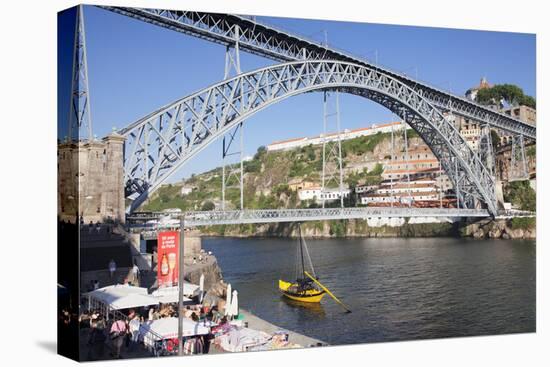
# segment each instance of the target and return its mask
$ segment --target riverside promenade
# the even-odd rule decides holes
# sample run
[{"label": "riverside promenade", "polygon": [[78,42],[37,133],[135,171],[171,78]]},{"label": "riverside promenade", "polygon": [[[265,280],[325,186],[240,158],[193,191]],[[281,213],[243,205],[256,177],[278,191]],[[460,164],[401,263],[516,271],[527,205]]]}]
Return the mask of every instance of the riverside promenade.
[{"label": "riverside promenade", "polygon": [[320,340],[306,336],[290,330],[281,328],[262,319],[254,315],[247,311],[240,309],[240,313],[244,315],[244,321],[248,323],[248,328],[256,330],[263,331],[269,334],[272,334],[279,330],[284,330],[288,332],[289,336],[289,341],[292,343],[298,344],[304,347],[319,346],[319,343],[324,346],[328,345],[328,344]]}]

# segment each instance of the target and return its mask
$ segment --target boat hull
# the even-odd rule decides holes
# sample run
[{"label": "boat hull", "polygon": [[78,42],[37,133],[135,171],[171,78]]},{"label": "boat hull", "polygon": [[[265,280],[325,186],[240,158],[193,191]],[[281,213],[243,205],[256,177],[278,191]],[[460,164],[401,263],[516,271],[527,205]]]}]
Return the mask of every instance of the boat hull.
[{"label": "boat hull", "polygon": [[310,303],[319,303],[325,295],[325,291],[319,290],[307,290],[303,292],[296,293],[289,291],[289,288],[293,286],[297,286],[297,284],[284,281],[285,280],[279,280],[279,289],[284,296],[295,301]]}]

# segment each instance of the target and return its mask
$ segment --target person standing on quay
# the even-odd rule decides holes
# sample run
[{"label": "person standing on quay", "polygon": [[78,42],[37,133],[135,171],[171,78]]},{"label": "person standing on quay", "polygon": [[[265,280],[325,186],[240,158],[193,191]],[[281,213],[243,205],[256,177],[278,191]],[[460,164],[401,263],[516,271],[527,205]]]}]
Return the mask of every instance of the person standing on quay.
[{"label": "person standing on quay", "polygon": [[126,322],[119,317],[117,317],[117,320],[113,323],[111,327],[110,334],[111,339],[114,349],[112,354],[114,358],[121,358],[121,349],[125,339],[127,333],[127,329]]},{"label": "person standing on quay", "polygon": [[138,343],[139,339],[139,330],[141,325],[140,318],[140,317],[136,312],[133,317],[130,321],[128,327],[129,325],[129,331],[131,335],[131,342],[132,342],[129,348],[133,350]]},{"label": "person standing on quay", "polygon": [[140,287],[140,272],[139,267],[138,267],[136,262],[134,260],[134,264],[132,269],[133,281],[133,285]]},{"label": "person standing on quay", "polygon": [[115,259],[111,259],[108,266],[110,274],[110,276],[111,280],[112,280],[116,271],[116,264],[114,260]]}]

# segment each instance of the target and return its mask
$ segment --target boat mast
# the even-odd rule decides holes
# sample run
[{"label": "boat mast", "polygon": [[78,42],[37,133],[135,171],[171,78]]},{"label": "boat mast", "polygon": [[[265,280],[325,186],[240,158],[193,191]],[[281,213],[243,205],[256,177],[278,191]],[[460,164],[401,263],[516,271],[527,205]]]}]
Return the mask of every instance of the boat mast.
[{"label": "boat mast", "polygon": [[302,267],[302,272],[301,276],[303,276],[305,271],[304,259],[303,248],[303,239],[301,229],[301,224],[298,225],[300,240],[299,239],[300,247],[301,261]]}]

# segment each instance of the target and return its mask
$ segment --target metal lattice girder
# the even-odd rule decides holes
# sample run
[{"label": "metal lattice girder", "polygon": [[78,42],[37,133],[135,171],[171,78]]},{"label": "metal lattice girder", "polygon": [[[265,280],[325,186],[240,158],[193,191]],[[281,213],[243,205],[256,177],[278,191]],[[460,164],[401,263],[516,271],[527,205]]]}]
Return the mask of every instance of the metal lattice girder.
[{"label": "metal lattice girder", "polygon": [[[326,208],[304,209],[274,209],[252,210],[212,211],[199,211],[183,213],[185,225],[189,227],[220,225],[264,223],[299,222],[329,220],[382,218],[432,217],[437,218],[464,217],[490,217],[489,211],[482,209],[431,208],[414,208],[366,207],[361,208]],[[166,213],[147,213],[146,215],[128,216],[128,222],[143,222],[147,220],[154,220],[166,217]]]},{"label": "metal lattice girder", "polygon": [[[321,197],[323,209],[325,205],[327,193],[326,189],[332,186],[337,186],[340,194],[340,206],[344,207],[343,182],[343,173],[340,118],[339,95],[337,91],[332,95],[326,91],[323,94],[323,133],[322,156]],[[331,96],[334,101],[334,111],[329,111],[329,100]],[[332,141],[334,133],[338,135],[336,141]],[[334,130],[329,132],[330,126],[331,124]]]},{"label": "metal lattice girder", "polygon": [[536,127],[525,123],[510,116],[473,102],[462,97],[451,95],[446,91],[426,84],[402,74],[380,66],[365,59],[323,44],[287,32],[246,17],[229,14],[220,14],[189,11],[154,9],[146,9],[104,6],[109,10],[166,28],[225,45],[231,45],[235,43],[237,30],[240,50],[248,52],[278,61],[311,60],[339,60],[365,66],[383,73],[407,85],[419,93],[434,106],[443,111],[452,109],[453,113],[485,123],[499,129],[531,139],[536,140]]},{"label": "metal lattice girder", "polygon": [[[410,87],[379,71],[359,65],[329,60],[284,63],[242,74],[213,85],[172,103],[133,123],[119,132],[126,137],[125,148],[125,180],[128,193],[134,201],[130,209],[131,212],[188,160],[230,129],[259,111],[286,98],[310,91],[336,90],[365,97],[386,107],[401,117],[416,130],[440,160],[446,172],[457,169],[455,185],[459,184],[469,208],[482,200],[493,215],[497,211],[493,179],[480,160],[453,125],[447,121],[441,112]],[[142,186],[144,191],[133,191],[134,187]]]},{"label": "metal lattice girder", "polygon": [[487,125],[481,126],[480,133],[478,151],[481,160],[487,168],[494,177],[495,164],[494,153],[494,149],[492,143],[491,128]]},{"label": "metal lattice girder", "polygon": [[92,122],[90,108],[90,97],[88,83],[88,76],[86,46],[83,5],[78,5],[76,12],[76,18],[73,53],[72,62],[73,62],[71,88],[70,104],[70,108],[68,126],[68,137],[70,140],[89,139],[93,139],[92,130]]},{"label": "metal lattice girder", "polygon": [[529,179],[528,165],[525,153],[525,146],[523,136],[519,135],[520,136],[513,136],[511,146],[511,154],[509,174],[509,181],[520,181]]}]

